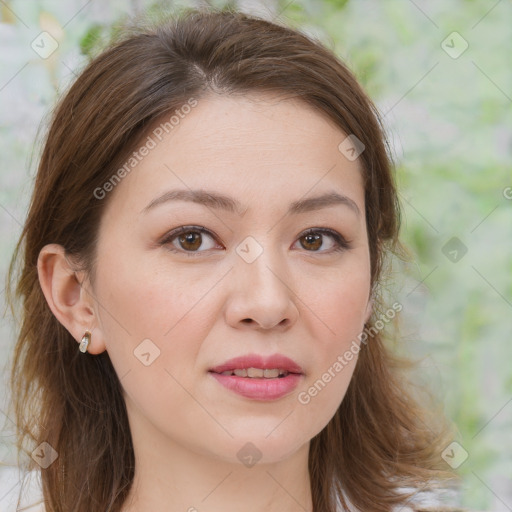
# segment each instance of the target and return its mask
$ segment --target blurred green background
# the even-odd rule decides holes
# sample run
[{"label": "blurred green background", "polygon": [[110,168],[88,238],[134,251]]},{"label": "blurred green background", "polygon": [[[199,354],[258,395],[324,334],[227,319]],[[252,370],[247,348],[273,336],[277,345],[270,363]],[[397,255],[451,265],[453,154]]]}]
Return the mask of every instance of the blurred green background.
[{"label": "blurred green background", "polygon": [[[412,265],[395,264],[388,292],[404,305],[402,330],[396,350],[422,360],[416,381],[434,391],[459,430],[455,455],[459,462],[469,455],[457,468],[464,480],[459,499],[461,504],[473,510],[512,511],[512,70],[512,1],[398,0],[383,1],[343,0],[194,1],[166,2],[120,0],[100,3],[85,0],[28,2],[0,1],[0,40],[2,49],[0,75],[0,237],[0,271],[3,277],[27,210],[39,148],[33,144],[39,128],[44,132],[46,119],[59,93],[65,90],[91,54],[111,32],[112,24],[149,7],[154,13],[182,6],[229,5],[300,28],[333,49],[351,68],[383,114],[396,167],[403,212],[402,239],[413,253]],[[0,461],[15,462],[12,425],[5,405],[1,406],[0,421],[5,424],[0,439]],[[7,365],[14,341],[12,319],[5,317],[0,327],[1,366]],[[37,37],[45,30],[59,43],[55,53],[43,59],[37,51]],[[7,404],[6,373],[3,369],[0,405]]]}]

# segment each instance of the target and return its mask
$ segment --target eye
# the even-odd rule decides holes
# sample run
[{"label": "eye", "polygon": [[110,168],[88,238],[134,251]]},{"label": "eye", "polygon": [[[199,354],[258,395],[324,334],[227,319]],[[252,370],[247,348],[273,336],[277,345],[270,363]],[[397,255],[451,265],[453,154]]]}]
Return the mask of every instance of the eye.
[{"label": "eye", "polygon": [[[173,252],[184,252],[191,256],[209,249],[215,248],[216,244],[212,234],[203,228],[196,226],[182,226],[168,233],[161,242],[161,245],[170,245],[172,246],[167,248]],[[204,244],[204,237],[210,238],[210,242]],[[202,246],[202,250],[199,250]]]},{"label": "eye", "polygon": [[[336,252],[345,250],[351,247],[349,242],[339,233],[333,230],[325,228],[311,228],[304,232],[298,240],[301,246],[309,252],[318,252],[322,253],[327,252]],[[327,243],[327,249],[321,251],[317,250],[325,246],[323,237],[327,236],[331,239],[330,243]]]},{"label": "eye", "polygon": [[[181,226],[166,234],[160,243],[161,245],[165,245],[170,251],[185,254],[192,257],[208,250],[220,247],[216,244],[214,235],[204,228],[197,226]],[[302,233],[298,240],[302,248],[308,252],[319,253],[329,253],[342,251],[351,248],[350,242],[345,239],[341,234],[333,230],[326,228],[311,228]],[[330,242],[325,243],[325,237],[330,238]],[[205,238],[210,240],[205,245]]]}]

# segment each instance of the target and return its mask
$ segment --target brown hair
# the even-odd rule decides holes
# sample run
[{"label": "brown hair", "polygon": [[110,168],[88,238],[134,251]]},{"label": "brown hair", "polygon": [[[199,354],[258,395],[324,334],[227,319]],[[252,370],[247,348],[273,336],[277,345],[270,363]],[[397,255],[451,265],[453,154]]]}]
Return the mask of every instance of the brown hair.
[{"label": "brown hair", "polygon": [[[376,109],[345,65],[326,47],[293,29],[230,10],[188,10],[153,27],[126,33],[88,65],[56,107],[41,157],[28,216],[11,264],[10,281],[14,279],[16,263],[21,259],[16,289],[10,298],[22,300],[22,322],[14,354],[11,381],[20,452],[45,441],[58,451],[58,459],[42,472],[43,491],[48,511],[62,512],[119,511],[133,482],[135,459],[121,386],[107,353],[78,355],[76,341],[52,314],[39,285],[36,264],[42,246],[57,242],[93,276],[99,222],[108,199],[98,201],[93,192],[105,183],[156,121],[193,98],[200,99],[213,92],[226,95],[265,92],[298,98],[332,120],[346,134],[354,134],[366,147],[360,157],[364,174],[367,227],[371,261],[371,282],[376,294],[370,329],[384,305],[377,285],[381,282],[386,254],[400,254],[402,247],[398,240],[400,221],[399,207],[385,137]],[[334,512],[337,500],[346,508],[345,497],[359,509],[387,512],[411,498],[400,488],[426,488],[437,479],[455,478],[441,458],[441,452],[451,440],[446,425],[434,427],[397,370],[405,365],[385,346],[382,334],[377,330],[361,351],[349,388],[336,414],[322,431],[310,441],[309,466],[314,512]]]}]

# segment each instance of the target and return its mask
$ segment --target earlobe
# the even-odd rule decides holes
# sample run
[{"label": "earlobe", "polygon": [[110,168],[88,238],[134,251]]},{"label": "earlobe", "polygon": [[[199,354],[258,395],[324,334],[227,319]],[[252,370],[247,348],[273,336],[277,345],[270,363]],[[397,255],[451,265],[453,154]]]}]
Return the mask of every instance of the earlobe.
[{"label": "earlobe", "polygon": [[43,293],[52,312],[57,319],[70,333],[77,342],[77,347],[85,332],[94,330],[87,352],[95,354],[103,352],[105,347],[91,298],[77,278],[77,273],[72,267],[62,246],[57,244],[48,244],[41,249],[38,259],[37,266],[39,280]]}]

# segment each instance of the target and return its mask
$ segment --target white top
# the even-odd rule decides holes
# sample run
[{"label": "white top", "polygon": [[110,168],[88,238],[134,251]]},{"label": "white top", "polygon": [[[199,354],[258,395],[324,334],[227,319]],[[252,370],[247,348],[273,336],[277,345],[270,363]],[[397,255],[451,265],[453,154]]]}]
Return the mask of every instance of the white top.
[{"label": "white top", "polygon": [[[0,512],[45,512],[41,484],[41,478],[40,471],[35,471],[25,472],[15,466],[4,466],[0,465]],[[410,503],[431,506],[440,505],[440,502],[430,493],[418,494]],[[414,512],[414,510],[408,506],[396,507],[396,512]],[[350,512],[358,512],[356,508],[349,502]],[[18,499],[20,496],[20,491],[22,491],[20,505],[17,509]],[[404,489],[404,491],[410,491],[410,489]],[[343,512],[340,506],[339,512]]]},{"label": "white top", "polygon": [[[43,501],[41,486],[40,471],[25,472],[15,466],[6,466],[0,465],[0,512],[45,512]],[[18,500],[20,497],[20,504],[18,508]]]}]

